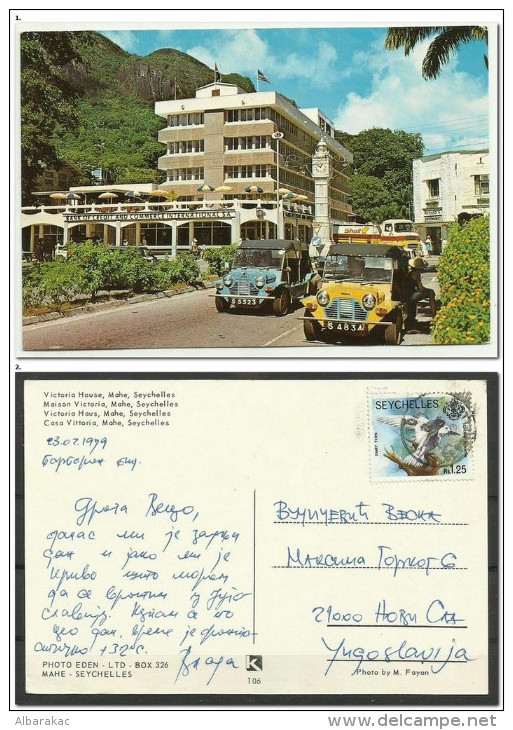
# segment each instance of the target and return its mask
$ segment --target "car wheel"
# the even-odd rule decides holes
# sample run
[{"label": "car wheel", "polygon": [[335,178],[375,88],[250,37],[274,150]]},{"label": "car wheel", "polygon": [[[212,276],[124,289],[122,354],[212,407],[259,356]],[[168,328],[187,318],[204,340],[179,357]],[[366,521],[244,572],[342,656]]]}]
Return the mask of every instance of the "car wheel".
[{"label": "car wheel", "polygon": [[273,303],[273,311],[276,316],[283,316],[287,314],[288,309],[290,300],[289,299],[289,295],[287,291],[283,290],[276,298]]},{"label": "car wheel", "polygon": [[229,310],[230,308],[230,301],[222,297],[216,296],[215,299],[215,305],[218,312],[225,312]]},{"label": "car wheel", "polygon": [[321,329],[319,323],[312,317],[303,320],[304,332],[305,338],[309,341],[314,341],[319,339]]},{"label": "car wheel", "polygon": [[386,345],[400,345],[402,338],[402,324],[401,320],[398,316],[395,321],[385,328],[384,336],[384,340]]}]

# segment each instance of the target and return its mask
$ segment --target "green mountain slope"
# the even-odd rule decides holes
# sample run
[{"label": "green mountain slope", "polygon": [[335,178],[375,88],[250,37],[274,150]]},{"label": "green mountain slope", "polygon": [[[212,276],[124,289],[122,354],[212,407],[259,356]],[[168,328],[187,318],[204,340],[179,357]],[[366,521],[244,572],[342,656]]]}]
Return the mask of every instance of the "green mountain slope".
[{"label": "green mountain slope", "polygon": [[[52,141],[56,148],[58,158],[72,164],[77,170],[77,184],[90,183],[90,170],[99,166],[110,170],[113,183],[157,182],[161,180],[161,175],[157,170],[157,158],[164,153],[164,146],[157,142],[157,133],[166,123],[154,114],[154,102],[165,99],[194,97],[197,87],[213,82],[215,71],[189,55],[174,49],[160,49],[144,57],[126,52],[109,39],[97,33],[82,34],[75,34],[75,46],[82,60],[64,66],[59,70],[75,92],[74,111],[78,117],[78,126],[56,125]],[[237,84],[250,93],[256,90],[249,78],[233,73],[222,76],[224,82]]]}]

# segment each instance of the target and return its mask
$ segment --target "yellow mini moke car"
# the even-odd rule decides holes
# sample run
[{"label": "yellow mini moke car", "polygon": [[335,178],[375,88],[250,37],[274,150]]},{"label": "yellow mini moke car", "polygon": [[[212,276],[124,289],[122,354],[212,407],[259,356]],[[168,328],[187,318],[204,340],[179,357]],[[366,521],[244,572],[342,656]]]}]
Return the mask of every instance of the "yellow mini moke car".
[{"label": "yellow mini moke car", "polygon": [[350,339],[371,338],[378,343],[397,345],[401,343],[406,315],[406,304],[403,300],[403,285],[409,269],[409,256],[402,247],[377,244],[335,244],[329,249],[316,295],[306,297],[301,300],[306,310],[302,318],[306,340],[312,341],[323,339],[328,335],[343,342]]}]

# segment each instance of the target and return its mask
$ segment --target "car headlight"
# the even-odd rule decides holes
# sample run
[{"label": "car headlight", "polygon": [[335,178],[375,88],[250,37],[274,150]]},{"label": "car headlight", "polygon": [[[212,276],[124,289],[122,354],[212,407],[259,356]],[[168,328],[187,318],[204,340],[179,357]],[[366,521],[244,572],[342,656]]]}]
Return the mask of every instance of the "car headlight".
[{"label": "car headlight", "polygon": [[255,284],[258,288],[262,288],[264,286],[265,282],[265,277],[261,276],[257,276],[255,279]]},{"label": "car headlight", "polygon": [[224,284],[228,287],[230,287],[233,282],[233,278],[229,275],[226,275],[223,279]]},{"label": "car headlight", "polygon": [[330,300],[329,293],[325,290],[321,289],[317,294],[317,300],[319,304],[323,307],[327,306]]},{"label": "car headlight", "polygon": [[368,310],[372,310],[375,307],[376,303],[376,299],[374,295],[370,293],[367,293],[362,299],[362,303],[364,307]]}]

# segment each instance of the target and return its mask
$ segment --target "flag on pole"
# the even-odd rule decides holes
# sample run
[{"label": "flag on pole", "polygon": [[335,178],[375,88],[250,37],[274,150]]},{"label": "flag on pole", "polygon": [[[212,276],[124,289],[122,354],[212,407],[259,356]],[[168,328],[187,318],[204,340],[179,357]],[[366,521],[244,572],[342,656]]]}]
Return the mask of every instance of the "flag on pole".
[{"label": "flag on pole", "polygon": [[259,70],[257,70],[257,77],[259,81],[263,81],[269,83],[271,83],[269,79]]},{"label": "flag on pole", "polygon": [[221,81],[221,76],[218,69],[217,63],[215,63],[214,70],[214,83],[218,82],[216,81]]}]

